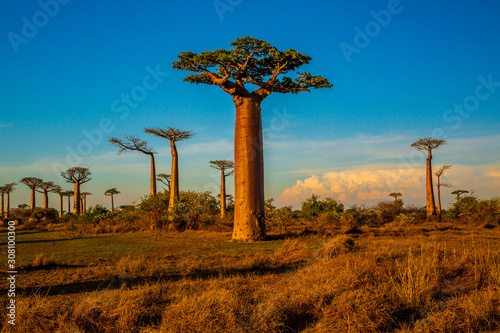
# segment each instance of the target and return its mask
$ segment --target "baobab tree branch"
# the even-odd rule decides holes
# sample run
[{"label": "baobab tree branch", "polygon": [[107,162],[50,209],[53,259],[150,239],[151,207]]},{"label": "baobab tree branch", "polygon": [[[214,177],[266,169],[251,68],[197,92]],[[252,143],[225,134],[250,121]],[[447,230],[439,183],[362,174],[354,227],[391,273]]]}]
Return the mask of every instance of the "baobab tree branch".
[{"label": "baobab tree branch", "polygon": [[152,148],[148,146],[147,142],[138,138],[139,137],[126,135],[124,137],[125,140],[114,137],[109,138],[108,142],[117,147],[120,148],[119,153],[120,154],[127,151],[138,151],[144,154],[148,155],[152,155],[157,153]]}]

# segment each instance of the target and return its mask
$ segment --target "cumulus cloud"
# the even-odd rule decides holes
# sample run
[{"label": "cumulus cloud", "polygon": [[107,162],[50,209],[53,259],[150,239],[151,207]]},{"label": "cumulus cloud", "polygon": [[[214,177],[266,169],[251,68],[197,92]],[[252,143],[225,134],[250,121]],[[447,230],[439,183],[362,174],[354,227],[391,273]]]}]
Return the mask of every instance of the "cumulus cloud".
[{"label": "cumulus cloud", "polygon": [[[331,197],[340,201],[347,205],[358,204],[371,204],[384,200],[390,200],[389,193],[396,191],[403,193],[403,198],[407,203],[424,204],[425,200],[425,166],[418,166],[410,167],[399,164],[388,164],[384,165],[367,165],[348,170],[326,172],[321,175],[313,175],[302,180],[297,180],[296,184],[284,190],[277,200],[279,204],[297,207],[313,194],[323,197]],[[499,164],[475,166],[454,165],[443,177],[444,181],[462,189],[473,190],[482,197],[487,198],[498,195],[497,191],[500,181],[498,174]],[[452,197],[447,193],[443,193],[444,200],[449,203]]]}]

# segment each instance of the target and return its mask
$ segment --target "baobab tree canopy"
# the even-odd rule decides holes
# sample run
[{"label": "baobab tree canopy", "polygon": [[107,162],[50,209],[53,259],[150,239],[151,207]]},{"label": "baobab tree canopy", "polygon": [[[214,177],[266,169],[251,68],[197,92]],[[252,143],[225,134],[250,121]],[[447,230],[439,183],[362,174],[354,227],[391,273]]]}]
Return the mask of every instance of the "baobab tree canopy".
[{"label": "baobab tree canopy", "polygon": [[127,151],[138,151],[147,154],[152,155],[157,153],[150,147],[146,141],[142,140],[138,137],[130,135],[124,135],[124,139],[113,137],[107,140],[116,147],[120,148],[118,153],[121,154]]},{"label": "baobab tree canopy", "polygon": [[229,160],[213,160],[215,161],[210,161],[210,166],[218,170],[229,170],[234,168],[234,162]]},{"label": "baobab tree canopy", "polygon": [[30,188],[30,189],[34,189],[40,185],[43,181],[42,179],[34,177],[26,177],[20,180],[20,182],[24,184]]},{"label": "baobab tree canopy", "polygon": [[178,128],[168,127],[164,129],[160,128],[145,128],[143,132],[167,139],[170,141],[178,141],[187,140],[191,138],[197,134],[192,131],[179,130]]},{"label": "baobab tree canopy", "polygon": [[445,139],[439,139],[431,138],[427,137],[427,138],[420,139],[411,144],[413,145],[410,146],[418,150],[423,150],[430,151],[437,148],[442,145],[443,145],[447,143]]},{"label": "baobab tree canopy", "polygon": [[302,91],[310,91],[309,88],[331,88],[332,86],[324,77],[314,76],[307,72],[298,73],[295,79],[289,76],[284,76],[279,80],[278,75],[293,72],[302,65],[308,64],[311,58],[292,49],[280,51],[265,41],[246,36],[230,43],[233,49],[229,50],[221,49],[213,51],[206,51],[199,54],[191,52],[182,52],[178,57],[178,61],[173,62],[173,69],[186,70],[200,73],[190,75],[184,78],[184,81],[197,84],[201,83],[220,86],[223,90],[232,95],[249,95],[248,91],[243,87],[248,83],[260,87],[252,93],[264,98],[273,92],[297,94]]}]

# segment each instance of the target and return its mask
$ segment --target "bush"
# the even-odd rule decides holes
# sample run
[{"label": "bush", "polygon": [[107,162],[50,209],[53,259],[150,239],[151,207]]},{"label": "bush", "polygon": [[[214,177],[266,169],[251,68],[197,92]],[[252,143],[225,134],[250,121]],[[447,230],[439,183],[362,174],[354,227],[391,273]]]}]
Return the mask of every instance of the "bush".
[{"label": "bush", "polygon": [[165,191],[152,196],[148,196],[142,200],[138,206],[139,210],[145,218],[149,221],[150,229],[155,229],[163,227],[163,224],[165,224],[166,216],[168,212],[169,200],[169,192]]},{"label": "bush", "polygon": [[321,213],[326,212],[333,212],[342,213],[344,210],[344,205],[338,202],[333,199],[328,197],[323,200],[319,200],[319,196],[315,196],[314,193],[311,197],[302,203],[301,212],[301,216],[305,218],[311,218],[318,217]]},{"label": "bush", "polygon": [[95,205],[97,206],[90,206],[85,212],[83,216],[84,219],[93,224],[97,224],[103,220],[112,217],[114,214],[106,208],[100,205]]},{"label": "bush", "polygon": [[287,226],[290,226],[292,220],[297,217],[293,210],[291,206],[287,206],[279,208],[277,208],[273,204],[274,199],[271,198],[265,201],[265,203],[266,228],[269,230],[275,229],[279,229],[281,231],[286,231]]},{"label": "bush", "polygon": [[195,229],[204,228],[215,223],[218,219],[220,211],[219,210],[217,199],[211,195],[209,191],[202,192],[188,191],[182,191],[180,194],[180,199],[178,203],[174,205],[172,212],[167,214],[169,218],[171,218],[177,229],[184,229],[186,228],[190,230]]}]

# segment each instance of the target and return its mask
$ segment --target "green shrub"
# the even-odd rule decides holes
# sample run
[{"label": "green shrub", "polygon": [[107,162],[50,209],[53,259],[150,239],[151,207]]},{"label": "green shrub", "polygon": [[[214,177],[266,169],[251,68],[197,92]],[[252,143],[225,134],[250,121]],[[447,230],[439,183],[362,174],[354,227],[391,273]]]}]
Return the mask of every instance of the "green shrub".
[{"label": "green shrub", "polygon": [[323,200],[319,200],[319,196],[315,196],[314,193],[310,198],[303,202],[301,208],[301,216],[305,218],[311,218],[318,217],[321,213],[326,212],[333,212],[342,213],[344,210],[344,205],[331,198],[328,197]]}]

